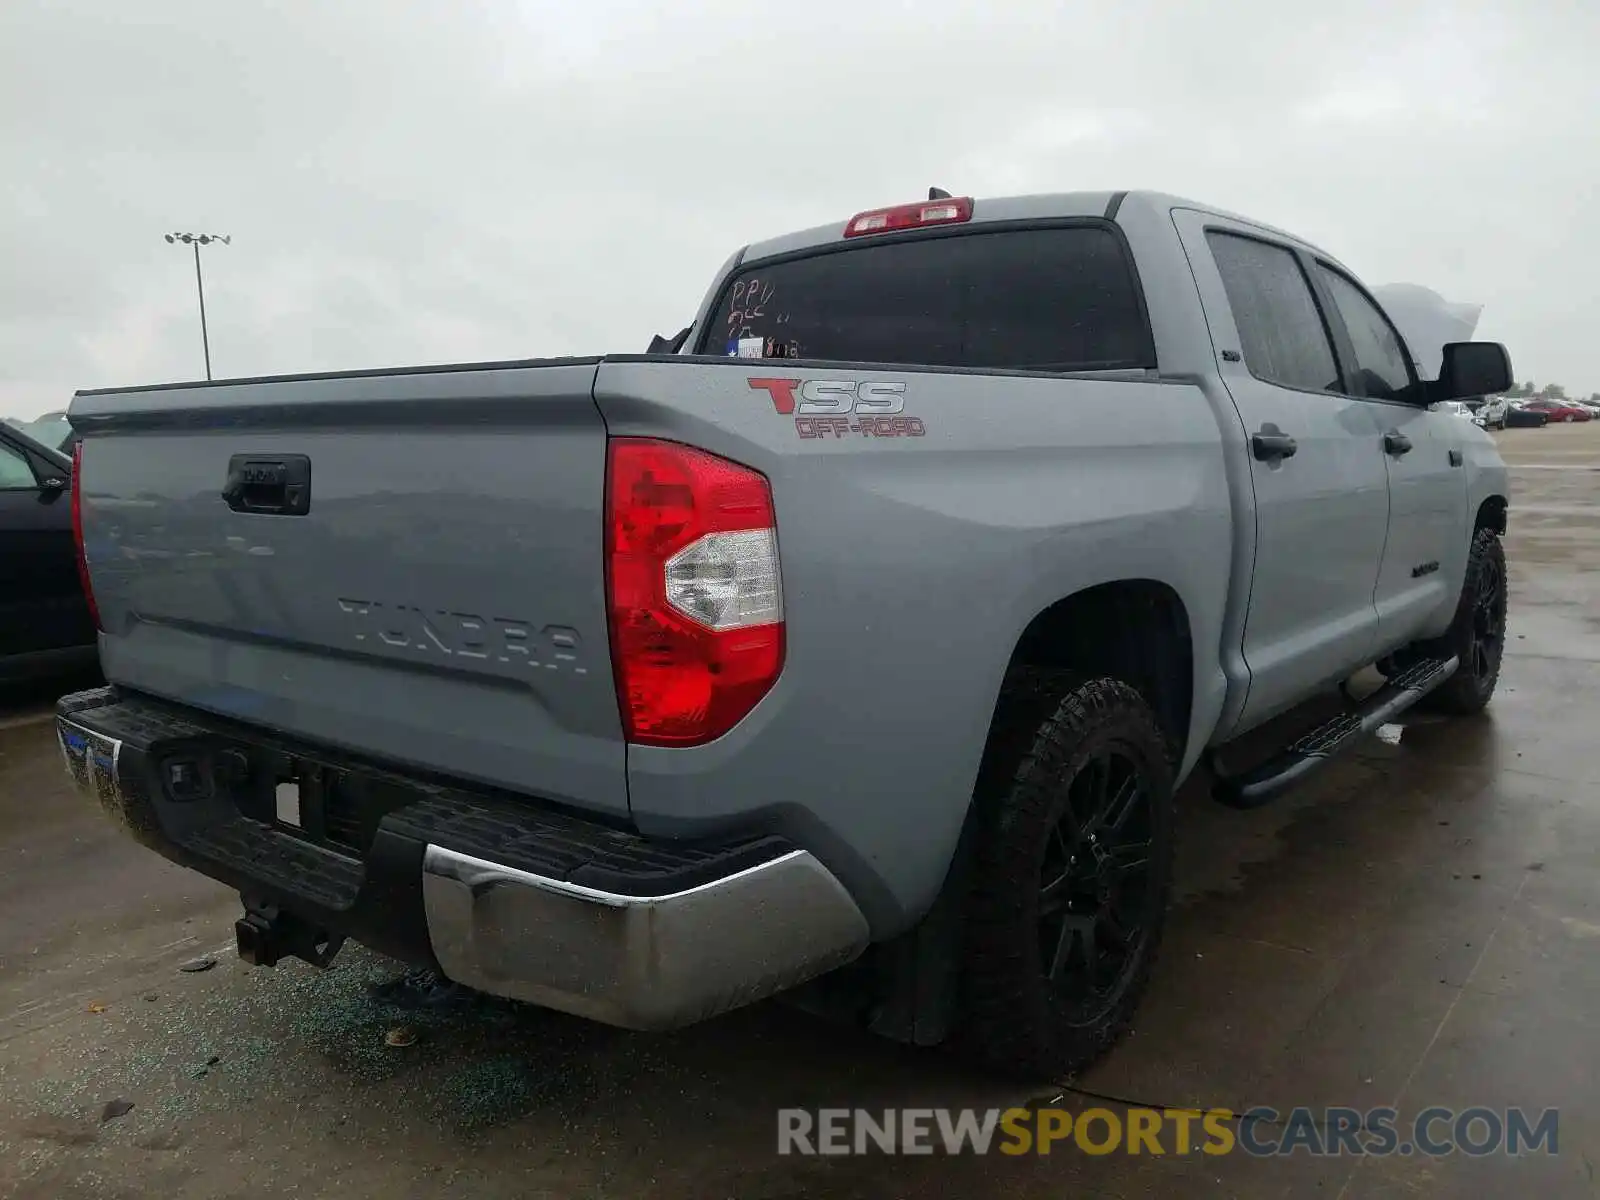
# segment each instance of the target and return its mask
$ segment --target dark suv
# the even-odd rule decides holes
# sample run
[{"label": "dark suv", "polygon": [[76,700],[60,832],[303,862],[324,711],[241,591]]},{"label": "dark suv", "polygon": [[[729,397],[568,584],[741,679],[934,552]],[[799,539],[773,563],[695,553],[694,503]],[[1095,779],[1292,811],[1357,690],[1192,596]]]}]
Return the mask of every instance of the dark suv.
[{"label": "dark suv", "polygon": [[40,442],[10,424],[0,423],[0,560],[7,568],[0,572],[0,683],[91,667],[97,659],[97,634],[80,581],[74,541],[70,491],[73,463],[64,453]]}]

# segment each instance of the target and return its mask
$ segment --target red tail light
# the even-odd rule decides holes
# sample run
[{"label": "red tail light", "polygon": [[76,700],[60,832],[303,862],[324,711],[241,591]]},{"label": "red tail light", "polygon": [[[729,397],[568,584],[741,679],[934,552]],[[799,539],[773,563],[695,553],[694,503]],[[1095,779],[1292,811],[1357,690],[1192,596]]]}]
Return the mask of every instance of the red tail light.
[{"label": "red tail light", "polygon": [[849,221],[843,233],[846,238],[891,232],[920,227],[969,221],[973,214],[973,200],[969,197],[938,199],[860,213]]},{"label": "red tail light", "polygon": [[81,500],[82,480],[82,443],[80,439],[73,446],[72,474],[70,488],[70,510],[75,547],[77,568],[83,592],[90,615],[97,629],[103,629],[92,588],[84,541]]},{"label": "red tail light", "polygon": [[737,725],[772,687],[784,664],[784,624],[774,511],[768,480],[754,470],[684,445],[651,439],[621,438],[609,442],[607,490],[607,569],[611,647],[624,727],[630,743],[665,746],[692,746],[712,741]]}]

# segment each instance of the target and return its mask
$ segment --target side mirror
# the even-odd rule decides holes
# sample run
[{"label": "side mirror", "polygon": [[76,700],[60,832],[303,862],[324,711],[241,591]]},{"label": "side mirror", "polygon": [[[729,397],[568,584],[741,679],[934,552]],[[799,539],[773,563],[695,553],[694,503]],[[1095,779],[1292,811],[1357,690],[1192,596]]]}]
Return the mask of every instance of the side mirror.
[{"label": "side mirror", "polygon": [[50,474],[39,480],[39,487],[42,493],[47,496],[53,496],[59,494],[69,486],[70,480],[57,474]]},{"label": "side mirror", "polygon": [[1430,390],[1432,401],[1464,399],[1496,394],[1508,390],[1514,383],[1508,352],[1502,344],[1487,342],[1456,342],[1444,344],[1439,378]]}]

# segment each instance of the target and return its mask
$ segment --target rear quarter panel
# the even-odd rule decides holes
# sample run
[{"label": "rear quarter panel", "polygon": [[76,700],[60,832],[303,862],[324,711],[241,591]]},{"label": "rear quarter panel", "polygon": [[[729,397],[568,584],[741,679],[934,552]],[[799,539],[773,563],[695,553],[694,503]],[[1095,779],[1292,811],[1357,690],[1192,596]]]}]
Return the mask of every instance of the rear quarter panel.
[{"label": "rear quarter panel", "polygon": [[[608,360],[599,367],[595,395],[612,436],[654,436],[700,446],[765,472],[774,490],[787,619],[787,661],[780,682],[745,721],[717,742],[695,749],[630,748],[629,789],[633,817],[643,832],[679,836],[757,823],[783,831],[825,860],[862,902],[877,938],[911,925],[938,893],[960,833],[1002,678],[1018,638],[1033,617],[1056,601],[1102,582],[1142,578],[1167,583],[1186,606],[1197,657],[1190,758],[1214,725],[1225,692],[1217,657],[1235,538],[1218,423],[1199,388],[1140,374],[1130,379],[1041,377],[679,357]],[[923,422],[924,436],[798,436],[795,415],[783,415],[751,376],[906,384],[904,414]]]}]

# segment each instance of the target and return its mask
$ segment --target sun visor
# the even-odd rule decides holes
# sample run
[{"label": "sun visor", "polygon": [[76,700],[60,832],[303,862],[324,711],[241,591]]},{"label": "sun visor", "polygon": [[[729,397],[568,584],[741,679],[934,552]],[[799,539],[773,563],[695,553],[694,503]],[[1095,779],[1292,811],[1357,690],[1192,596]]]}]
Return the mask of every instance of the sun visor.
[{"label": "sun visor", "polygon": [[1483,308],[1481,304],[1448,302],[1436,292],[1419,284],[1388,284],[1373,289],[1373,294],[1398,327],[1414,357],[1419,374],[1426,379],[1438,379],[1443,347],[1446,343],[1472,340]]}]

